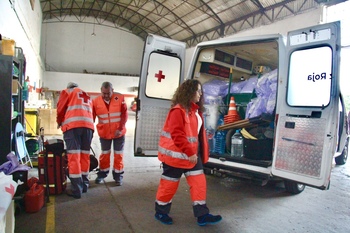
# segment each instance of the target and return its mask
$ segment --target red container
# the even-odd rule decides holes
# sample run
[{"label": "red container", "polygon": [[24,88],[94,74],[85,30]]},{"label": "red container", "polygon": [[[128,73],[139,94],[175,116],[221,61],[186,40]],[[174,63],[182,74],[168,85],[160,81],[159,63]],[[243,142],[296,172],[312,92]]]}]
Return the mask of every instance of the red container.
[{"label": "red container", "polygon": [[25,211],[29,213],[33,213],[37,212],[44,206],[45,198],[44,193],[44,189],[43,185],[35,183],[34,183],[30,189],[26,193],[24,198],[25,206]]}]

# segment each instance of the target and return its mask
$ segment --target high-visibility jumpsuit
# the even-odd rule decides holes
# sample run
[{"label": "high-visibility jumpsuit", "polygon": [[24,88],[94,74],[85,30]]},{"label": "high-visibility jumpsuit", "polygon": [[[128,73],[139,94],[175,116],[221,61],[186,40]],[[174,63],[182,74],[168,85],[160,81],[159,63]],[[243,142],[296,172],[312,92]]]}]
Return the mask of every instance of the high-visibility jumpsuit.
[{"label": "high-visibility jumpsuit", "polygon": [[83,191],[86,192],[89,185],[88,175],[90,163],[90,151],[91,141],[93,136],[94,126],[92,111],[92,101],[89,95],[78,87],[71,88],[61,91],[57,106],[57,116],[56,120],[58,124],[63,132],[63,138],[66,144],[68,163],[69,177],[71,181],[72,191],[74,195],[80,196]]},{"label": "high-visibility jumpsuit", "polygon": [[[163,162],[163,171],[156,196],[155,208],[156,212],[167,215],[170,211],[173,197],[177,190],[181,176],[185,175],[187,182],[190,187],[190,192],[193,208],[194,216],[197,217],[210,213],[206,205],[206,179],[204,173],[202,164],[207,162],[209,157],[209,149],[201,113],[197,114],[198,106],[192,102],[192,109],[188,113],[179,105],[174,106],[169,112],[162,131],[159,144],[158,156],[159,160]],[[193,164],[189,162],[189,156],[197,154],[198,158],[197,164]]]},{"label": "high-visibility jumpsuit", "polygon": [[[124,173],[123,153],[125,140],[126,127],[125,126],[128,118],[127,107],[123,95],[119,93],[113,93],[111,98],[109,104],[105,102],[101,95],[93,100],[93,116],[95,120],[96,116],[98,118],[97,129],[100,138],[101,148],[101,154],[99,158],[99,168],[98,177],[104,178],[108,175],[110,168],[110,163],[111,145],[113,142],[113,156],[114,154],[113,170],[112,172],[114,180],[119,181]],[[122,133],[118,136],[114,135],[118,129]]]}]

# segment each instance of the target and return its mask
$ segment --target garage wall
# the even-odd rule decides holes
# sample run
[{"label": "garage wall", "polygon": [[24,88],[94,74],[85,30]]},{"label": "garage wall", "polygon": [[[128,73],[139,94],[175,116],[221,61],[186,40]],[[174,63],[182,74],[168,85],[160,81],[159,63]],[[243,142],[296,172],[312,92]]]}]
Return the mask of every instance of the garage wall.
[{"label": "garage wall", "polygon": [[47,71],[52,71],[76,73],[84,73],[85,71],[95,73],[114,73],[139,74],[139,70],[144,43],[141,38],[131,33],[111,27],[101,26],[96,22],[94,18],[86,18],[83,23],[73,22],[77,19],[67,17],[64,22],[47,22],[42,25],[42,35],[41,52]]}]

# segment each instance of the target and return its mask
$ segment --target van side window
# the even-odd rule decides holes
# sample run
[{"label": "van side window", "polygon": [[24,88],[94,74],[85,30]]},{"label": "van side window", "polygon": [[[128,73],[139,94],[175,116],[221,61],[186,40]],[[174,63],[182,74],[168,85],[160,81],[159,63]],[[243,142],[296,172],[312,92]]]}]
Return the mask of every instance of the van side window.
[{"label": "van side window", "polygon": [[173,56],[170,54],[164,53],[152,52],[149,59],[148,72],[147,79],[145,89],[145,93],[147,97],[154,98],[169,100],[171,99],[176,89],[179,85],[181,76],[181,61],[179,57]]},{"label": "van side window", "polygon": [[294,51],[290,56],[290,64],[288,76],[287,99],[287,103],[289,106],[302,107],[324,107],[328,105],[330,101],[332,78],[332,51],[331,47],[325,46],[317,47]]}]

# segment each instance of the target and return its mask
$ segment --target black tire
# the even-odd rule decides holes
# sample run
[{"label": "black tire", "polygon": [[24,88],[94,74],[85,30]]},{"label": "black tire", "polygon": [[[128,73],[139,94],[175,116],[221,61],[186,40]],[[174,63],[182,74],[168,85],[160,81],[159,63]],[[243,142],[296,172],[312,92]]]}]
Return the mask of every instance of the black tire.
[{"label": "black tire", "polygon": [[348,154],[348,145],[349,141],[348,138],[344,147],[341,155],[337,157],[335,157],[336,166],[337,165],[343,165],[347,162]]},{"label": "black tire", "polygon": [[298,194],[304,191],[305,187],[305,185],[303,184],[298,183],[294,181],[285,180],[284,182],[285,188],[288,193],[294,194]]}]

